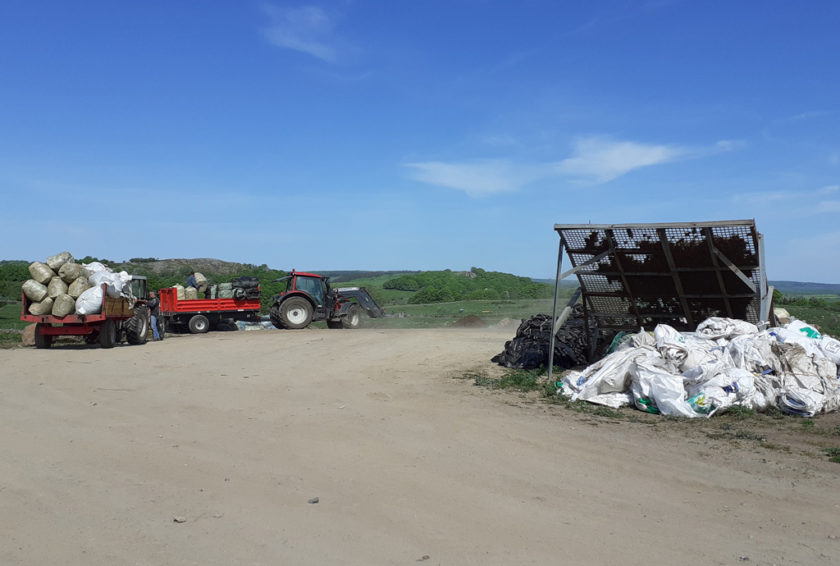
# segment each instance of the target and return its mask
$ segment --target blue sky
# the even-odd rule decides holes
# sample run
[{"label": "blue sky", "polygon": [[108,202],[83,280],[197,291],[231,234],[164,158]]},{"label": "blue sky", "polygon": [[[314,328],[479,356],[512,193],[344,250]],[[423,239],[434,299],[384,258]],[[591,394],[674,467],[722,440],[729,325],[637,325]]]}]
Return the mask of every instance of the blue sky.
[{"label": "blue sky", "polygon": [[558,241],[555,223],[682,222],[754,218],[765,239],[768,278],[840,284],[840,3],[832,1],[608,1],[356,0],[313,2],[147,0],[142,2],[5,0],[0,5],[0,258],[41,260],[62,250],[111,259],[210,257],[287,269],[467,269],[472,266],[540,278],[554,276]]}]

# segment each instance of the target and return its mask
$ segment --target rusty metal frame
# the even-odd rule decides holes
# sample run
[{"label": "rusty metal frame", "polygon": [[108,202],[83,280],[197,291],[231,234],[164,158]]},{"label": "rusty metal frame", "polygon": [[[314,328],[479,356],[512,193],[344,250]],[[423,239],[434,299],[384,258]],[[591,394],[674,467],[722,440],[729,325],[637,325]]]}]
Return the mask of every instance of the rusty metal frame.
[{"label": "rusty metal frame", "polygon": [[[711,316],[741,318],[762,326],[769,321],[772,289],[767,283],[764,267],[763,237],[757,232],[754,219],[701,222],[614,224],[555,224],[554,229],[560,238],[555,289],[556,296],[560,280],[571,275],[576,275],[581,288],[584,305],[601,330],[637,330],[664,323],[685,331],[693,331],[700,322]],[[573,267],[561,274],[563,252]],[[557,323],[555,298],[554,319]],[[553,334],[550,357],[553,351]]]}]

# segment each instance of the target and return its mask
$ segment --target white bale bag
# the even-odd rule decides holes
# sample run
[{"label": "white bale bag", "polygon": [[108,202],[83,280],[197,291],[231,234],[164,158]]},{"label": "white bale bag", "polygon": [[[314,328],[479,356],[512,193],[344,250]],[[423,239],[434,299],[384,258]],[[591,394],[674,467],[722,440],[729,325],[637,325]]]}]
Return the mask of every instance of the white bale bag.
[{"label": "white bale bag", "polygon": [[840,341],[830,336],[823,334],[821,338],[818,341],[819,348],[823,355],[839,366],[840,366]]},{"label": "white bale bag", "polygon": [[87,264],[83,264],[83,269],[87,272],[88,276],[100,271],[111,271],[106,266],[99,262],[92,262]]},{"label": "white bale bag", "polygon": [[32,303],[28,309],[30,314],[38,316],[51,314],[53,303],[53,299],[49,297],[45,297],[41,302]]},{"label": "white bale bag", "polygon": [[656,341],[656,346],[663,358],[679,365],[685,360],[688,354],[685,338],[677,330],[670,326],[665,324],[658,324],[654,330],[654,337]]},{"label": "white bale bag", "polygon": [[94,286],[99,287],[103,284],[107,285],[107,295],[115,298],[120,296],[123,284],[119,274],[108,271],[99,271],[89,276],[89,280]]},{"label": "white bale bag", "polygon": [[75,299],[68,294],[63,294],[54,298],[52,309],[52,315],[58,317],[63,317],[73,313],[75,310]]},{"label": "white bale bag", "polygon": [[184,300],[185,298],[185,287],[179,284],[177,284],[173,286],[176,290],[176,296],[178,300]]},{"label": "white bale bag", "polygon": [[58,254],[51,256],[46,259],[46,263],[53,271],[58,271],[60,267],[69,262],[73,262],[73,255],[66,251],[63,251]]},{"label": "white bale bag", "polygon": [[80,264],[74,263],[66,263],[59,268],[58,273],[62,280],[69,284],[76,280],[80,276],[84,275],[84,268]]},{"label": "white bale bag", "polygon": [[52,269],[47,265],[41,262],[34,262],[28,267],[31,278],[40,283],[45,285],[56,275]]},{"label": "white bale bag", "polygon": [[34,302],[38,302],[44,299],[48,294],[48,290],[46,286],[32,279],[30,279],[23,283],[22,288],[23,292],[27,298]]},{"label": "white bale bag", "polygon": [[195,288],[190,286],[185,289],[185,299],[188,300],[193,300],[198,299],[198,290]]},{"label": "white bale bag", "polygon": [[103,291],[101,286],[96,286],[86,290],[80,295],[76,301],[76,313],[80,315],[100,314],[103,300]]},{"label": "white bale bag", "polygon": [[730,338],[740,335],[755,335],[758,331],[757,325],[742,320],[719,317],[711,317],[697,325],[696,334],[705,339]]},{"label": "white bale bag", "polygon": [[697,414],[688,401],[681,376],[672,375],[656,364],[655,358],[637,358],[631,366],[630,370],[632,378],[631,390],[636,408],[646,412],[660,412],[665,415],[693,418],[701,415]]},{"label": "white bale bag", "polygon": [[116,281],[118,282],[117,289],[119,293],[125,296],[130,297],[132,296],[131,284],[132,276],[125,271],[122,271],[117,274]]},{"label": "white bale bag", "polygon": [[814,327],[802,321],[795,319],[783,327],[792,331],[798,332],[807,337],[813,339],[818,339],[821,337],[821,333]]},{"label": "white bale bag", "polygon": [[75,280],[69,285],[67,293],[72,297],[76,299],[87,289],[91,288],[91,284],[86,276],[82,275]]},{"label": "white bale bag", "polygon": [[63,294],[67,294],[68,288],[67,284],[59,277],[57,276],[52,278],[47,286],[48,294],[50,297],[54,299],[58,296]]}]

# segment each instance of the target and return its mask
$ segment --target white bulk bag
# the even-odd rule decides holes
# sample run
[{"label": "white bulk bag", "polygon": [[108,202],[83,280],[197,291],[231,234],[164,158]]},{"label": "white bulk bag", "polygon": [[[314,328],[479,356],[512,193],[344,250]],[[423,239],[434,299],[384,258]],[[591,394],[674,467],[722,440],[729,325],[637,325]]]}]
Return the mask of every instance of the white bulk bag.
[{"label": "white bulk bag", "polygon": [[87,272],[88,276],[100,271],[111,271],[106,266],[99,262],[92,262],[87,264],[83,264],[83,269]]},{"label": "white bulk bag", "polygon": [[76,313],[82,315],[87,315],[100,313],[103,300],[103,293],[101,285],[89,288],[81,294],[76,301]]}]

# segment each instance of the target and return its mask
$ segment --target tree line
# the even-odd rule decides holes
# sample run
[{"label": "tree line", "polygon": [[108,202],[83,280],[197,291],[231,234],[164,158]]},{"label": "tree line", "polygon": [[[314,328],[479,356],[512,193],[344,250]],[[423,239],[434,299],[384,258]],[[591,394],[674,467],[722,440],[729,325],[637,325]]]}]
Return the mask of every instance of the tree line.
[{"label": "tree line", "polygon": [[418,304],[459,301],[464,300],[493,300],[550,298],[553,292],[553,286],[543,283],[537,283],[528,278],[504,273],[487,271],[477,267],[472,267],[469,272],[454,272],[450,270],[422,272],[396,277],[385,282],[382,288],[410,292],[414,293],[408,302]]}]

